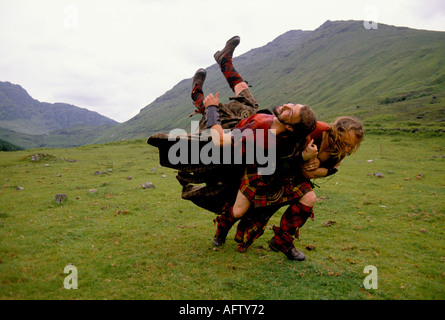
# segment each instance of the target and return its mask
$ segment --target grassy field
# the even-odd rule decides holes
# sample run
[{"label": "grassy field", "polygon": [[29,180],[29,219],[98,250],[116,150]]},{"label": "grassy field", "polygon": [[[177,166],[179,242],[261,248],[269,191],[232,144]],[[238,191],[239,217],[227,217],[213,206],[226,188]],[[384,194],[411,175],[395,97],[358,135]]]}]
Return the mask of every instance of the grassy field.
[{"label": "grassy field", "polygon": [[[245,253],[237,253],[232,230],[225,247],[214,249],[211,242],[215,229],[213,222],[214,215],[182,199],[174,170],[159,167],[157,150],[140,140],[64,149],[38,149],[0,153],[0,299],[275,299],[279,300],[314,299],[388,300],[393,299],[445,299],[444,195],[445,179],[445,138],[427,138],[414,135],[368,135],[357,153],[344,161],[339,172],[334,177],[316,181],[320,188],[315,190],[319,199],[315,209],[315,221],[307,221],[295,245],[307,255],[304,262],[289,261],[283,254],[272,252],[267,244],[273,234],[269,227],[278,223],[284,208],[273,217],[264,235]],[[64,288],[65,267],[71,264],[78,270],[78,290]],[[366,289],[364,268],[369,265],[376,266],[378,274],[378,289]],[[54,203],[57,193],[67,193],[67,200],[61,204]],[[140,188],[143,182],[153,182],[155,189]],[[40,161],[32,161],[30,156],[40,154]],[[385,177],[379,178],[373,173],[382,173]]]}]

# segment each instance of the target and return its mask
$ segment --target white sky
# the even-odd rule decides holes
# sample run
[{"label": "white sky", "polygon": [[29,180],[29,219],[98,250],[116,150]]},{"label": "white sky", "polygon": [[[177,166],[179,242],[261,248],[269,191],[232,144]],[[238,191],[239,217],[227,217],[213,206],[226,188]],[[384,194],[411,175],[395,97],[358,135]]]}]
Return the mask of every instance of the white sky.
[{"label": "white sky", "polygon": [[141,109],[184,79],[191,78],[196,69],[214,64],[213,55],[233,35],[241,35],[241,43],[235,54],[239,55],[253,49],[264,45],[289,30],[314,30],[327,20],[362,20],[421,29],[445,31],[445,0],[375,0],[361,1],[233,0],[38,0],[0,0],[0,81],[8,81],[23,86],[33,98],[43,102],[64,102],[92,110],[120,122],[126,121],[136,115]]}]

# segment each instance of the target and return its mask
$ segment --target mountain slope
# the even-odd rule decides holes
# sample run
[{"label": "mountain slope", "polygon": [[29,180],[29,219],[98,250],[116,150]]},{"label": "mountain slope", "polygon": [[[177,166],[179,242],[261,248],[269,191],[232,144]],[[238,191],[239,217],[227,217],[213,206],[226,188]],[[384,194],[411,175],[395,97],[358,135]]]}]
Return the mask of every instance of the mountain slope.
[{"label": "mountain slope", "polygon": [[0,128],[0,136],[3,140],[26,149],[41,147],[54,148],[62,148],[75,147],[90,144],[94,144],[97,137],[101,135],[101,133],[115,126],[114,124],[107,124],[100,126],[78,126],[55,130],[48,133],[35,135],[13,131],[5,128]]},{"label": "mountain slope", "polygon": [[114,125],[118,122],[94,112],[86,109],[63,103],[56,103],[52,104],[38,101],[32,98],[21,86],[5,82],[0,82],[0,128],[12,130],[21,133],[36,135],[40,134],[44,134],[57,129],[64,129],[77,126],[91,126]]},{"label": "mountain slope", "polygon": [[[445,32],[424,31],[379,24],[376,30],[365,30],[362,21],[328,21],[314,31],[295,30],[286,33],[266,45],[234,58],[236,69],[253,86],[251,90],[263,108],[269,108],[282,103],[294,102],[312,105],[320,120],[329,121],[340,115],[355,115],[364,121],[368,129],[413,129],[444,130],[445,113]],[[101,142],[123,139],[142,138],[159,131],[167,132],[174,128],[190,128],[190,120],[199,120],[200,116],[188,117],[193,111],[190,95],[191,78],[180,82],[162,96],[142,109],[138,115],[128,121],[113,128],[96,141]],[[204,87],[205,94],[220,91],[221,102],[226,102],[231,94],[221,73],[215,64],[206,69],[208,74]]]},{"label": "mountain slope", "polygon": [[0,151],[15,151],[22,150],[22,148],[7,141],[0,139]]}]

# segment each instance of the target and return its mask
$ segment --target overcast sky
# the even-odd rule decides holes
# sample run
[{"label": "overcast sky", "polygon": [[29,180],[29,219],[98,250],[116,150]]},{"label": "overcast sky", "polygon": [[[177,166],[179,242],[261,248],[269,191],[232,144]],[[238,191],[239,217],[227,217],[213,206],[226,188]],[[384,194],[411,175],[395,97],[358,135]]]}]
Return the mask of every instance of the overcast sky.
[{"label": "overcast sky", "polygon": [[327,20],[361,20],[420,29],[445,31],[445,0],[418,1],[414,0],[325,1],[267,0],[106,0],[0,0],[0,81],[8,81],[23,86],[33,98],[43,102],[65,102],[94,111],[120,122],[126,121],[136,115],[140,110],[170,89],[180,81],[192,77],[196,69],[214,64],[213,53],[223,47],[227,39],[234,35],[241,35],[241,43],[236,52],[236,56],[262,46],[289,30],[314,30]]}]

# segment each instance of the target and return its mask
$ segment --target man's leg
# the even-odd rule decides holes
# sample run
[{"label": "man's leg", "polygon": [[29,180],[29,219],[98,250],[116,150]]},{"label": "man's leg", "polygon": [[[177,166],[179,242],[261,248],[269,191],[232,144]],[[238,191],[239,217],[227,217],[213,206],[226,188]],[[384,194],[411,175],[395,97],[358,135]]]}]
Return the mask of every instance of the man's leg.
[{"label": "man's leg", "polygon": [[206,70],[201,68],[196,71],[196,72],[193,78],[193,82],[192,86],[191,97],[196,108],[197,108],[194,114],[191,115],[191,116],[198,113],[204,114],[205,110],[204,106],[203,105],[204,98],[203,89],[203,84],[205,80],[206,76]]},{"label": "man's leg", "polygon": [[237,72],[232,63],[233,52],[240,42],[240,37],[236,36],[228,40],[224,48],[221,50],[215,53],[214,57],[220,68],[230,87],[237,95],[246,88],[248,88],[248,86],[238,72]]},{"label": "man's leg", "polygon": [[239,219],[234,217],[233,212],[233,206],[226,204],[222,211],[222,214],[217,217],[214,221],[217,225],[217,229],[213,241],[214,246],[220,246],[224,244],[226,239],[227,235],[231,228]]},{"label": "man's leg", "polygon": [[303,195],[299,200],[299,202],[307,206],[312,208],[315,205],[316,201],[316,196],[314,191],[310,191]]},{"label": "man's leg", "polygon": [[244,92],[244,90],[249,88],[247,82],[244,81],[239,83],[234,86],[234,91],[236,95],[239,95],[243,90]]},{"label": "man's leg", "polygon": [[310,191],[303,196],[298,203],[289,206],[283,215],[280,222],[280,227],[273,226],[273,228],[275,235],[271,240],[269,244],[270,248],[275,251],[281,251],[291,260],[297,260],[301,261],[305,259],[304,254],[296,249],[293,243],[294,239],[294,235],[298,237],[299,230],[305,223],[308,218],[312,216],[313,212],[312,210],[316,200],[316,196],[314,192]]},{"label": "man's leg", "polygon": [[250,208],[251,202],[245,197],[241,191],[238,191],[238,192],[234,206],[232,212],[234,217],[238,219],[245,215],[245,214],[248,210]]},{"label": "man's leg", "polygon": [[283,206],[280,205],[272,206],[267,206],[255,208],[252,208],[249,213],[245,215],[245,217],[241,218],[240,222],[237,227],[237,231],[235,237],[235,241],[238,242],[238,252],[245,252],[252,244],[256,239],[262,236],[270,219],[274,214],[277,211]]},{"label": "man's leg", "polygon": [[213,221],[218,222],[217,229],[213,242],[215,246],[219,246],[224,243],[227,235],[231,228],[248,210],[251,204],[249,200],[239,191],[238,192],[235,202],[233,206],[226,204],[222,210],[222,214]]}]

